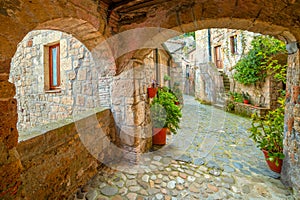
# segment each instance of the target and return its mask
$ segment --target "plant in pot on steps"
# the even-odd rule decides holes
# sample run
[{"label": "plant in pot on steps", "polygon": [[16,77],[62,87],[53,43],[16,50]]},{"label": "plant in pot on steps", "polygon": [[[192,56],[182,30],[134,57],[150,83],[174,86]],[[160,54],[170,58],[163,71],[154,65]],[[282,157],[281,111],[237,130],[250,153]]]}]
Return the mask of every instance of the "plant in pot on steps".
[{"label": "plant in pot on steps", "polygon": [[272,171],[279,173],[281,172],[282,161],[284,157],[283,150],[284,116],[284,99],[280,99],[279,102],[281,106],[274,110],[269,112],[266,116],[262,117],[258,116],[256,113],[252,115],[252,127],[249,129],[251,133],[250,137],[256,142],[258,147],[262,150],[265,156],[267,163]]},{"label": "plant in pot on steps", "polygon": [[157,94],[157,95],[153,100],[151,104],[150,110],[152,123],[153,125],[153,132],[152,143],[158,145],[162,145],[166,144],[166,135],[168,130],[173,133],[176,134],[179,127],[180,117],[181,119],[182,115],[180,108],[173,103],[177,100],[177,99],[175,95],[171,93],[168,89],[164,88],[159,88]]}]

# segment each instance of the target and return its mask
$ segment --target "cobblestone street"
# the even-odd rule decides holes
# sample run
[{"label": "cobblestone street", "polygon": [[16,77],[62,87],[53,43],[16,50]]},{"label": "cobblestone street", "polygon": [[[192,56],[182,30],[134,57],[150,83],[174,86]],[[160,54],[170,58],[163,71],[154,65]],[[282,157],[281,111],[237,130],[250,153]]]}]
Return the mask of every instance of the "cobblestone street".
[{"label": "cobblestone street", "polygon": [[154,147],[152,152],[142,155],[140,164],[133,166],[122,164],[115,166],[104,166],[100,171],[88,184],[81,188],[73,195],[68,199],[77,199],[100,200],[111,199],[116,200],[127,199],[131,200],[138,199],[166,199],[164,200],[188,199],[292,199],[291,191],[283,186],[279,179],[280,175],[269,170],[262,153],[248,136],[247,130],[250,126],[250,119],[242,117],[224,112],[211,106],[203,105],[196,101],[191,96],[185,96],[181,126],[177,135],[169,135],[167,144],[163,147]]}]

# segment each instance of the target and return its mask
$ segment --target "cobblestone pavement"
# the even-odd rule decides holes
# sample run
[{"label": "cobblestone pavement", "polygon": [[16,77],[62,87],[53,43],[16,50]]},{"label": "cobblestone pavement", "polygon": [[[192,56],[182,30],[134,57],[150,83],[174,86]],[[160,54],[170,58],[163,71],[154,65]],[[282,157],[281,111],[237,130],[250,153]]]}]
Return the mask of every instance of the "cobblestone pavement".
[{"label": "cobblestone pavement", "polygon": [[189,96],[185,96],[185,104],[183,108],[183,116],[180,130],[178,134],[168,136],[168,144],[163,147],[155,147],[152,152],[142,155],[140,164],[134,166],[126,164],[110,165],[110,167],[104,166],[100,171],[88,184],[81,188],[73,195],[69,199],[105,200],[110,199],[116,200],[127,199],[131,200],[156,199],[174,200],[179,199],[247,199],[293,199],[290,190],[284,187],[278,179],[280,175],[269,170],[264,159],[263,154],[248,137],[247,129],[250,125],[250,120],[248,119],[224,112],[211,106],[202,105]]}]

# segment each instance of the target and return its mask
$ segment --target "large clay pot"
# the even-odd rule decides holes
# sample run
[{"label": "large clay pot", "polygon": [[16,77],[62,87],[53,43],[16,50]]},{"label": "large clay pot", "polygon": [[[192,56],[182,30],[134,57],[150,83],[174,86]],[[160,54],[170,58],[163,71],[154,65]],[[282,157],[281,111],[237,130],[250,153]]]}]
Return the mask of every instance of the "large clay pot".
[{"label": "large clay pot", "polygon": [[275,163],[277,162],[268,160],[269,156],[268,155],[268,151],[264,150],[262,150],[264,154],[266,161],[268,165],[271,170],[277,173],[280,173],[281,171],[283,161],[282,159],[278,159],[278,161],[279,165],[277,167]]},{"label": "large clay pot", "polygon": [[249,104],[249,100],[245,99],[243,100],[244,104]]},{"label": "large clay pot", "polygon": [[158,88],[147,88],[148,94],[148,98],[152,98],[155,97],[155,96],[157,92]]},{"label": "large clay pot", "polygon": [[168,129],[169,128],[153,128],[152,143],[154,145],[165,145],[166,143],[166,137]]}]

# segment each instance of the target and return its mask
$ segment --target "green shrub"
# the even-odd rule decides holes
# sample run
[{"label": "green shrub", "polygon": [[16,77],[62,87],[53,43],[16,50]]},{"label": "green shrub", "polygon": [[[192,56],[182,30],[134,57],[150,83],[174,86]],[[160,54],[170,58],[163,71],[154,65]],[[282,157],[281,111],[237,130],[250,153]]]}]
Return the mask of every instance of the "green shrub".
[{"label": "green shrub", "polygon": [[154,125],[155,126],[159,128],[166,127],[164,128],[169,128],[169,129],[172,133],[176,134],[179,127],[180,119],[182,115],[180,108],[174,104],[178,101],[178,100],[176,96],[173,93],[169,92],[169,89],[165,87],[166,88],[161,88],[159,89],[156,97],[154,98],[150,108],[152,121]]},{"label": "green shrub", "polygon": [[258,82],[263,82],[266,76],[268,71],[276,78],[280,80],[285,81],[286,71],[286,66],[283,66],[277,62],[279,61],[272,58],[274,55],[286,52],[285,48],[285,44],[281,41],[269,36],[259,36],[255,37],[251,43],[252,48],[250,49],[249,53],[244,56],[235,66],[236,71],[234,75],[234,79],[240,83],[246,85],[250,84],[254,84]]},{"label": "green shrub", "polygon": [[270,112],[264,117],[259,117],[256,113],[252,115],[252,126],[249,130],[251,133],[250,137],[256,142],[258,147],[265,150],[269,152],[269,161],[276,161],[276,165],[278,165],[278,159],[275,158],[284,159],[283,149],[284,117],[284,99],[280,99],[278,102],[282,105],[275,110]]}]

